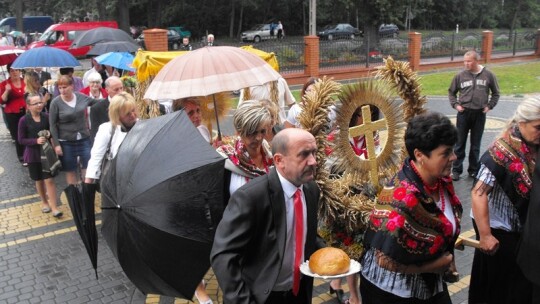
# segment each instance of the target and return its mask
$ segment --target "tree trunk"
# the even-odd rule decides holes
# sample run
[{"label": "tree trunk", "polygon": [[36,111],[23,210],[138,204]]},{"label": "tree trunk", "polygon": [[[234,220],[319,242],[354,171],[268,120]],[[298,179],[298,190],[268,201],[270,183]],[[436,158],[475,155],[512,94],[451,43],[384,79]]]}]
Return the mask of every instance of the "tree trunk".
[{"label": "tree trunk", "polygon": [[105,1],[99,0],[95,0],[95,3],[98,14],[98,19],[96,20],[108,20],[107,9],[106,11]]},{"label": "tree trunk", "polygon": [[16,0],[15,4],[16,22],[16,29],[21,32],[25,32],[24,31],[23,25],[24,27],[23,20],[23,0]]},{"label": "tree trunk", "polygon": [[230,17],[229,34],[229,38],[233,38],[234,36],[234,30],[235,12],[235,0],[231,0],[231,8]]},{"label": "tree trunk", "polygon": [[130,26],[129,9],[129,5],[128,0],[117,0],[117,12],[118,22],[119,28],[127,32],[128,33],[130,33]]},{"label": "tree trunk", "polygon": [[243,14],[244,6],[242,0],[240,3],[240,10],[239,14],[238,27],[237,36],[240,37],[241,37],[242,27],[243,18]]},{"label": "tree trunk", "polygon": [[508,37],[509,41],[511,41],[513,36],[514,30],[515,29],[518,18],[518,14],[520,10],[522,2],[522,0],[518,0],[516,1],[515,10],[511,21],[509,33]]}]

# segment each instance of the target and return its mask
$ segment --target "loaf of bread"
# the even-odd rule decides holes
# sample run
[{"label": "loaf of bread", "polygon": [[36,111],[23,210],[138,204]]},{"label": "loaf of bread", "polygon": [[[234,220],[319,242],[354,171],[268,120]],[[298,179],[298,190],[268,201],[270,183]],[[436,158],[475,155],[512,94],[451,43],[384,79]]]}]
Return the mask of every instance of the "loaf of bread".
[{"label": "loaf of bread", "polygon": [[348,255],[342,250],[338,248],[331,247],[327,247],[318,250],[312,254],[309,260],[309,265],[311,272],[321,276],[330,276],[343,274],[349,272],[350,263],[350,259]]}]

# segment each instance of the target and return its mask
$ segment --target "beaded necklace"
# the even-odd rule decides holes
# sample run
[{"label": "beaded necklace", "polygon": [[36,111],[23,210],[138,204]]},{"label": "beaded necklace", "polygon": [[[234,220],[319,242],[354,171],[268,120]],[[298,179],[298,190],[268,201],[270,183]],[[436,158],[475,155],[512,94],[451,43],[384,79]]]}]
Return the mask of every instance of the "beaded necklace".
[{"label": "beaded necklace", "polygon": [[411,159],[410,164],[411,166],[416,175],[419,177],[422,183],[424,188],[429,195],[431,195],[435,193],[440,187],[440,179],[437,179],[436,183],[432,186],[429,186],[423,179],[416,167],[413,161]]}]

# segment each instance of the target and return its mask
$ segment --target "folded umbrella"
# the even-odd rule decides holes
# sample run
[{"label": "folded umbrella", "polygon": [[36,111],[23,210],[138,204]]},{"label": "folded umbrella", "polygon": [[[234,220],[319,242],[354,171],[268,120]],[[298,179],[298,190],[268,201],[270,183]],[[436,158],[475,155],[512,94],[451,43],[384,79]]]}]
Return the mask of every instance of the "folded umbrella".
[{"label": "folded umbrella", "polygon": [[70,207],[77,229],[89,256],[93,267],[95,271],[96,279],[98,278],[97,271],[97,260],[98,240],[95,222],[95,200],[96,184],[85,184],[79,185],[69,185],[64,191]]},{"label": "folded umbrella", "polygon": [[102,194],[103,236],[128,277],[141,292],[191,299],[197,286],[210,266],[209,257],[215,231],[223,211],[223,185],[224,159],[203,138],[183,110],[170,114],[138,122],[128,133],[111,165],[109,172],[103,176],[101,186]]}]

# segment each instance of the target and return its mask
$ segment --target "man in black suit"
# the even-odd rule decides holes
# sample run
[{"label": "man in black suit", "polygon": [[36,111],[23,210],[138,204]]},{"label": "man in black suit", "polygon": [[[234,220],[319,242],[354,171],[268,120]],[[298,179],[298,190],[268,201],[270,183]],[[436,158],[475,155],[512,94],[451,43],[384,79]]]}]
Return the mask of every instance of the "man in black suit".
[{"label": "man in black suit", "polygon": [[[313,179],[315,175],[317,145],[314,137],[307,131],[296,128],[290,128],[279,132],[273,139],[272,146],[275,167],[268,174],[254,179],[233,193],[229,201],[215,235],[211,256],[212,267],[222,290],[224,303],[270,303],[274,304],[301,303],[311,303],[313,283],[313,278],[299,274],[298,262],[307,260],[315,250],[325,246],[323,241],[317,235],[317,217],[319,190]],[[296,239],[302,240],[298,248]]]},{"label": "man in black suit", "polygon": [[90,107],[90,131],[92,143],[94,139],[101,124],[109,121],[108,111],[111,98],[120,93],[124,91],[123,83],[119,77],[115,76],[111,76],[105,80],[105,88],[107,92],[108,97],[101,100]]},{"label": "man in black suit", "polygon": [[46,81],[51,79],[51,75],[49,72],[45,71],[43,71],[43,68],[35,68],[35,72],[38,73],[39,79],[40,84],[43,86],[45,82]]}]

